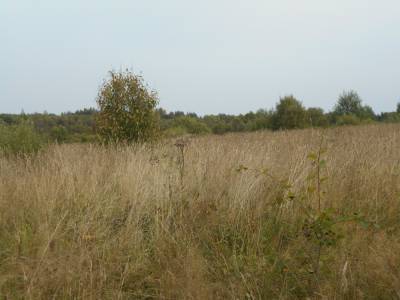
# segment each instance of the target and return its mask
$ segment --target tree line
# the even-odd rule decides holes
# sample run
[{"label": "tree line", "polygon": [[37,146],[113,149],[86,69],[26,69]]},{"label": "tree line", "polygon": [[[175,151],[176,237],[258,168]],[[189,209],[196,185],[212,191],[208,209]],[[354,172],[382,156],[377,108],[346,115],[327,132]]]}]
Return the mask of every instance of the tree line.
[{"label": "tree line", "polygon": [[193,113],[173,112],[168,113],[162,109],[158,110],[161,117],[163,130],[175,134],[181,134],[188,133],[192,134],[207,133],[221,134],[229,132],[236,132],[255,131],[265,129],[276,130],[295,129],[299,129],[311,127],[324,127],[346,125],[354,125],[378,122],[400,122],[400,103],[395,111],[376,114],[370,106],[364,105],[358,94],[354,90],[342,93],[332,111],[326,112],[321,108],[315,107],[305,108],[302,103],[292,95],[286,96],[280,99],[274,109],[269,110],[261,109],[255,112],[250,112],[245,114],[235,115],[220,114],[218,115],[208,115],[200,117]]},{"label": "tree line", "polygon": [[242,132],[262,130],[266,129],[275,130],[298,129],[312,127],[324,127],[346,125],[354,125],[378,122],[400,122],[400,102],[394,111],[376,114],[370,106],[364,104],[357,92],[353,91],[345,91],[338,98],[336,105],[328,113],[317,107],[305,108],[301,101],[290,95],[280,98],[274,109],[268,110],[264,109],[244,114],[234,115],[224,114],[199,116],[195,113],[187,113],[180,111],[168,112],[162,108],[157,107],[158,101],[157,93],[151,90],[145,85],[143,78],[128,71],[121,72],[110,72],[109,78],[104,81],[97,98],[98,107],[69,112],[58,115],[49,113],[19,114],[0,114],[0,138],[6,136],[5,131],[16,130],[23,124],[25,131],[29,128],[44,139],[51,142],[92,142],[104,138],[108,140],[119,141],[125,140],[130,141],[146,140],[150,136],[160,135],[170,137],[188,134],[222,134],[232,132]]}]

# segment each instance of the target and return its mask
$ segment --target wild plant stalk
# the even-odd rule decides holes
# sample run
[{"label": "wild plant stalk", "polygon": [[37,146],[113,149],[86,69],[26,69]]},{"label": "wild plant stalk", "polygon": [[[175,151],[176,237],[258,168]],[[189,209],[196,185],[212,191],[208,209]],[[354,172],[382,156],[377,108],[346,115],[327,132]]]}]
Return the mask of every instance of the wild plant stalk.
[{"label": "wild plant stalk", "polygon": [[[319,145],[317,154],[316,167],[317,176],[316,177],[317,188],[318,208],[318,213],[320,216],[321,212],[321,201],[322,197],[321,192],[321,162],[322,150],[324,139],[324,135],[321,135],[321,137]],[[317,281],[318,290],[320,290],[319,278],[320,276],[320,265],[322,246],[322,241],[318,241],[317,251],[317,255],[315,269],[315,274]]]},{"label": "wild plant stalk", "polygon": [[179,140],[175,142],[175,145],[178,149],[180,154],[179,159],[179,164],[180,182],[180,183],[182,189],[184,185],[184,181],[185,163],[185,147],[187,146],[187,142],[182,139],[179,139]]},{"label": "wild plant stalk", "polygon": [[322,148],[324,140],[324,135],[321,135],[320,143],[318,148],[317,161],[317,167],[316,165],[317,171],[317,186],[318,204],[318,212],[321,213],[321,171],[321,162]]}]

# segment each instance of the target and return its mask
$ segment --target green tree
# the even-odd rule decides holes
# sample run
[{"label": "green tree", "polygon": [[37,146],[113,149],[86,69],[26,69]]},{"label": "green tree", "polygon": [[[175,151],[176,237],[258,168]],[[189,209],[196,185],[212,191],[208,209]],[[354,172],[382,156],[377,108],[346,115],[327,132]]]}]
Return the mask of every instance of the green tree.
[{"label": "green tree", "polygon": [[336,116],[335,121],[337,125],[359,125],[361,122],[359,118],[356,115],[352,114],[344,114],[346,115],[342,115]]},{"label": "green tree", "polygon": [[227,123],[224,115],[220,114],[221,115],[212,115],[204,116],[203,120],[207,126],[207,127],[211,129],[214,134],[223,134],[230,131],[230,127]]},{"label": "green tree", "polygon": [[370,106],[366,105],[364,106],[362,106],[362,108],[358,116],[361,120],[372,120],[376,119],[376,116],[373,110]]},{"label": "green tree", "polygon": [[272,128],[276,130],[279,129],[287,129],[302,128],[306,127],[306,111],[301,102],[299,101],[291,95],[290,96],[286,96],[280,99],[279,103],[276,105],[276,109],[273,115],[272,120]]},{"label": "green tree", "polygon": [[181,116],[177,118],[172,122],[172,127],[179,127],[184,129],[187,133],[192,134],[203,134],[210,133],[211,131],[205,123],[201,121],[197,118],[188,116]]},{"label": "green tree", "polygon": [[348,115],[352,114],[358,116],[362,110],[362,101],[357,92],[353,91],[349,91],[347,92],[345,91],[340,95],[337,103],[334,109],[334,113],[337,115]]},{"label": "green tree", "polygon": [[[338,117],[339,116],[352,115],[354,118],[346,118],[353,121],[350,122],[354,124],[354,120],[358,119],[360,120],[373,120],[377,117],[374,112],[370,106],[362,106],[362,100],[356,91],[351,91],[345,92],[340,95],[337,103],[334,109],[334,115]],[[338,120],[344,118],[336,118],[336,122]]]},{"label": "green tree", "polygon": [[43,137],[36,131],[32,123],[28,120],[20,119],[19,123],[14,125],[6,125],[0,124],[0,153],[3,153],[7,155],[23,155],[35,153],[37,152],[45,145]]},{"label": "green tree", "polygon": [[65,127],[63,126],[55,126],[53,127],[52,127],[50,132],[50,136],[52,139],[53,140],[59,143],[62,143],[66,141],[68,136],[68,133]]},{"label": "green tree", "polygon": [[109,79],[105,81],[100,89],[97,99],[97,103],[99,108],[99,112],[96,118],[96,125],[99,133],[105,142],[143,142],[152,139],[156,136],[158,129],[158,120],[156,110],[155,110],[158,103],[158,98],[156,92],[149,90],[145,84],[142,77],[134,74],[127,70],[124,72],[119,72],[111,71]]},{"label": "green tree", "polygon": [[400,122],[400,113],[394,112],[384,112],[386,113],[381,113],[378,120],[382,122],[391,123],[396,123]]},{"label": "green tree", "polygon": [[329,121],[327,117],[324,113],[323,109],[319,108],[308,108],[307,111],[307,120],[311,127],[324,127],[329,125]]}]

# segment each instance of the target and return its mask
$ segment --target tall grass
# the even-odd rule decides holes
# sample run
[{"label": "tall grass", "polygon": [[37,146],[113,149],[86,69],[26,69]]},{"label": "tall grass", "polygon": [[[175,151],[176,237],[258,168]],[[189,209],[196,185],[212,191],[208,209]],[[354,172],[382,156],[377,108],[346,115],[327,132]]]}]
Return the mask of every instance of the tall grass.
[{"label": "tall grass", "polygon": [[[272,133],[268,132],[199,137],[177,147],[173,140],[159,145],[110,148],[91,145],[56,145],[48,148],[34,157],[0,157],[0,295],[7,299],[300,299],[308,298],[345,299],[397,299],[400,294],[400,125],[370,125],[359,127],[345,127],[323,131],[307,130]],[[312,209],[318,206],[318,196],[308,191],[314,166],[308,158],[310,153],[318,150],[322,134],[324,141],[326,166],[321,171],[327,179],[321,186],[321,207],[339,215],[362,215],[370,226],[364,227],[356,222],[343,222],[334,229],[343,236],[335,245],[322,249],[318,262],[318,275],[315,271],[315,246],[304,233],[305,205]]]}]

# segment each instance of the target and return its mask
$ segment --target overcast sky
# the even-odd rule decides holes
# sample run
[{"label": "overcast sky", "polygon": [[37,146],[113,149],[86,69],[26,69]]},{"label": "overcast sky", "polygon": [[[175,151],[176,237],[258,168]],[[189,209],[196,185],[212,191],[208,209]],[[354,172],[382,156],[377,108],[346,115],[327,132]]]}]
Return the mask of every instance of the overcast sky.
[{"label": "overcast sky", "polygon": [[128,68],[143,75],[148,85],[159,92],[160,106],[170,110],[190,111],[200,113],[243,113],[261,108],[272,108],[282,95],[293,94],[307,106],[319,106],[329,111],[343,90],[354,89],[376,112],[393,111],[400,98],[400,0],[394,0],[153,0],[0,0],[0,112],[52,112],[56,113],[94,106],[97,90],[110,69]]}]

